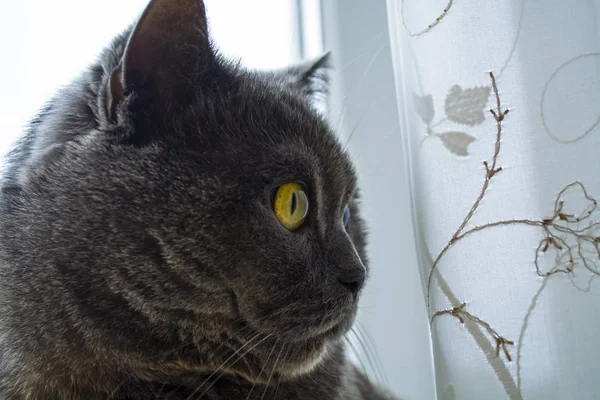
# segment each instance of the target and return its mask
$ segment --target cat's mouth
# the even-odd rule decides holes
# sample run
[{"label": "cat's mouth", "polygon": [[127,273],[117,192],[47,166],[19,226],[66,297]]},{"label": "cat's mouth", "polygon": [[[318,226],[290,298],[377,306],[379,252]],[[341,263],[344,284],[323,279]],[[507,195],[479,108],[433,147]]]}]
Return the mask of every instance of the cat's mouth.
[{"label": "cat's mouth", "polygon": [[343,336],[351,326],[353,319],[346,318],[339,321],[333,321],[330,323],[320,327],[308,331],[305,336],[295,342],[304,343],[325,343],[329,341],[336,340]]},{"label": "cat's mouth", "polygon": [[318,344],[333,340],[336,340],[343,336],[351,327],[354,320],[354,316],[355,312],[349,312],[334,318],[330,318],[312,326],[308,324],[299,322],[294,322],[288,323],[285,327],[264,325],[255,323],[251,320],[245,320],[245,322],[252,330],[266,334],[272,337],[276,340],[292,345],[299,344]]}]

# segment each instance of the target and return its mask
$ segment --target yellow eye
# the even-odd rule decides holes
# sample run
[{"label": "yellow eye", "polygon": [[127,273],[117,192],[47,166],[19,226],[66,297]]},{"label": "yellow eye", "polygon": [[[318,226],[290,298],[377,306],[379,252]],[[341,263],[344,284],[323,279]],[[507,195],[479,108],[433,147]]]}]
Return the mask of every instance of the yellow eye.
[{"label": "yellow eye", "polygon": [[277,218],[284,227],[291,231],[298,229],[304,222],[307,216],[309,206],[308,199],[301,185],[297,183],[288,183],[283,185],[277,190],[274,201],[274,212]]}]

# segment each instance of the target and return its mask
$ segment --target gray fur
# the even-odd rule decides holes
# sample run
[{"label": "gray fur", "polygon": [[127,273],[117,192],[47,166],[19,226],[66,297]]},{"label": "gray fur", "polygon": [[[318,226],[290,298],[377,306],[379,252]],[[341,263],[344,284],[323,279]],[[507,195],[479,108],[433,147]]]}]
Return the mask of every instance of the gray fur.
[{"label": "gray fur", "polygon": [[[116,38],[93,65],[50,102],[7,158],[0,194],[0,398],[8,400],[183,399],[234,399],[257,398],[304,399],[386,399],[345,357],[341,339],[353,323],[358,295],[339,282],[361,280],[366,271],[365,236],[358,209],[355,169],[326,122],[310,105],[310,98],[322,88],[323,59],[283,71],[263,73],[247,71],[217,55],[208,38],[204,6],[200,0],[153,0],[138,24]],[[272,213],[271,194],[279,185],[299,180],[306,185],[311,206],[306,224],[296,232],[285,231]],[[341,222],[343,209],[348,202],[353,215],[346,230]],[[232,356],[251,350],[236,362]]]}]

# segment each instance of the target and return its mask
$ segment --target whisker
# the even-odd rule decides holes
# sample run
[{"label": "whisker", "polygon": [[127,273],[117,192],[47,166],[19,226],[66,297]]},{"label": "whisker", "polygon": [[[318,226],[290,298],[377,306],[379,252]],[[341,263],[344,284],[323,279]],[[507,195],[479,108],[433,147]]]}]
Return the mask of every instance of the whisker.
[{"label": "whisker", "polygon": [[257,378],[253,384],[245,400],[249,400],[252,393],[257,383],[258,379],[262,376],[264,369],[268,363],[268,362],[276,347],[279,342],[279,340],[277,340],[267,358],[265,361]]},{"label": "whisker", "polygon": [[371,354],[372,354],[379,371],[387,387],[389,387],[389,382],[387,378],[387,374],[385,373],[385,369],[381,360],[381,358],[377,352],[374,340],[369,331],[367,327],[359,321],[357,321],[357,325],[358,329],[362,332],[365,339],[367,343],[371,349]]},{"label": "whisker", "polygon": [[269,387],[270,382],[276,369],[277,365],[285,347],[285,346],[282,345],[281,349],[278,355],[266,384],[263,392],[261,398],[261,400],[263,400]]},{"label": "whisker", "polygon": [[159,397],[160,399],[160,395],[164,392],[163,391],[165,388],[167,384],[165,383],[164,382],[160,389],[156,395],[157,400]]},{"label": "whisker", "polygon": [[[235,356],[245,347],[253,340],[260,335],[260,333],[256,335],[239,349],[235,353],[229,357],[214,371],[210,374],[208,378],[199,385],[185,400],[191,400],[194,395],[217,373]],[[251,347],[243,354],[233,361],[230,366],[234,365],[236,363],[248,354],[255,348],[269,338],[272,334],[265,335],[266,336]],[[225,372],[223,370],[219,375],[200,395],[198,398],[200,398],[210,390],[219,379],[223,376]]]},{"label": "whisker", "polygon": [[[276,400],[279,392],[281,381],[281,379],[279,379],[277,383],[276,387],[274,391],[274,396],[273,400]],[[285,353],[282,360],[284,364],[289,355],[291,348],[289,346]]]},{"label": "whisker", "polygon": [[339,116],[337,122],[333,125],[337,132],[340,128],[340,127],[344,113],[347,107],[347,102],[350,92],[361,85],[371,69],[379,55],[384,48],[387,42],[383,41],[382,42],[375,52],[372,57],[360,78],[356,81],[346,90],[342,99],[343,104],[339,112]]},{"label": "whisker", "polygon": [[382,380],[379,371],[375,366],[371,352],[372,353],[371,349],[366,346],[362,337],[360,333],[353,329],[352,332],[353,332],[358,343],[362,351],[360,353],[367,357],[367,362],[369,366],[370,370],[374,375],[377,382],[380,386],[382,384]]},{"label": "whisker", "polygon": [[107,400],[109,400],[113,398],[119,390],[122,387],[132,378],[129,376],[122,380],[122,381],[110,394],[107,398]]},{"label": "whisker", "polygon": [[322,361],[317,367],[319,369],[331,377],[335,378],[337,375],[336,373],[331,371],[329,367],[327,366],[328,362],[332,363],[335,367],[339,368],[341,366],[340,365],[330,352],[326,352]]},{"label": "whisker", "polygon": [[347,151],[349,147],[349,145],[353,137],[367,113],[370,109],[373,103],[369,103],[365,108],[359,118],[355,125],[355,126],[347,137],[346,142],[344,146],[344,150]]},{"label": "whisker", "polygon": [[[368,372],[361,356],[352,342],[352,340],[346,336],[344,336],[344,338],[348,344],[350,346],[351,350],[356,357],[359,363],[362,370],[365,374],[368,374]],[[350,332],[355,333],[351,329]]]}]

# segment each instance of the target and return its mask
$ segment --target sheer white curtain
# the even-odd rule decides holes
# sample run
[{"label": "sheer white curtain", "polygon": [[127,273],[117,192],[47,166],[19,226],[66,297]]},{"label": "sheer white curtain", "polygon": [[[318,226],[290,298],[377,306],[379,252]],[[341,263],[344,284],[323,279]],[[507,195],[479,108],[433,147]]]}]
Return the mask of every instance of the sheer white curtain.
[{"label": "sheer white curtain", "polygon": [[388,0],[389,22],[405,149],[409,166],[414,217],[423,284],[430,315],[437,390],[439,399],[600,399],[600,250],[600,212],[596,201],[600,196],[600,1],[522,0],[489,1],[471,0]]}]

